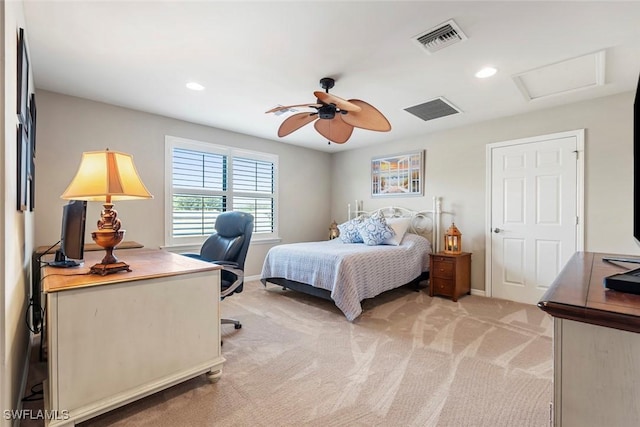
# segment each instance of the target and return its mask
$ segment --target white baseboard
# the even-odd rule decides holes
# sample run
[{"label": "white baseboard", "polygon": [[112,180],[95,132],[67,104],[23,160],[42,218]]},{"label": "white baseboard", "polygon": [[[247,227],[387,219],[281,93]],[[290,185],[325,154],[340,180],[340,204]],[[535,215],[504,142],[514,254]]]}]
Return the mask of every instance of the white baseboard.
[{"label": "white baseboard", "polygon": [[481,296],[485,297],[486,296],[486,292],[484,290],[472,289],[471,290],[471,295]]},{"label": "white baseboard", "polygon": [[259,275],[254,275],[252,276],[245,276],[244,281],[247,282],[252,281],[256,281],[260,280],[261,276]]}]

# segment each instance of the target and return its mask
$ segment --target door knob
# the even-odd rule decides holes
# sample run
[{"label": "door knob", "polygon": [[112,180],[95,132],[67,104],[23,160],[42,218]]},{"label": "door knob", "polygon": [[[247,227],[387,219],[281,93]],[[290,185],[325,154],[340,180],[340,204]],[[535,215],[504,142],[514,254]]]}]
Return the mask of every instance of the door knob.
[{"label": "door knob", "polygon": [[502,230],[496,227],[493,231],[495,233],[500,233]]}]

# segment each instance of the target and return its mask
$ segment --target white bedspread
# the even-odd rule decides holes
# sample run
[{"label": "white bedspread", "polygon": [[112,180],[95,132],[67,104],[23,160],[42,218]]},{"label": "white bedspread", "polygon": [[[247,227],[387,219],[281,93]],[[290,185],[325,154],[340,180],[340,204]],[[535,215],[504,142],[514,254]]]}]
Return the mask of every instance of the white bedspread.
[{"label": "white bedspread", "polygon": [[431,245],[426,238],[413,234],[406,233],[400,246],[383,245],[369,246],[361,243],[355,244],[346,244],[337,239],[326,241],[289,244],[276,246],[270,249],[265,259],[261,275],[262,280],[273,278],[285,278],[331,291],[331,296],[337,306],[350,321],[358,317],[362,311],[360,302],[364,299],[373,297],[383,292],[403,285],[418,277],[421,273],[428,270]]}]

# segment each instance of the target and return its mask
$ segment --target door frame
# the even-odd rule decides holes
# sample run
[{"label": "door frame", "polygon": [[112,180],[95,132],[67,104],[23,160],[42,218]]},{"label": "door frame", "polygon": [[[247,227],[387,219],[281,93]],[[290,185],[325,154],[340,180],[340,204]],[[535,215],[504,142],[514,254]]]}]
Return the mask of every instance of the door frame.
[{"label": "door frame", "polygon": [[545,141],[552,139],[556,139],[570,137],[575,137],[577,144],[577,156],[576,183],[577,207],[576,211],[578,216],[576,227],[576,251],[584,251],[584,228],[585,224],[584,205],[584,175],[585,153],[585,129],[578,129],[576,130],[556,133],[486,144],[486,167],[485,190],[486,197],[485,206],[485,222],[486,226],[485,231],[485,296],[492,297],[492,234],[492,167],[493,169],[492,158],[493,150],[499,148]]}]

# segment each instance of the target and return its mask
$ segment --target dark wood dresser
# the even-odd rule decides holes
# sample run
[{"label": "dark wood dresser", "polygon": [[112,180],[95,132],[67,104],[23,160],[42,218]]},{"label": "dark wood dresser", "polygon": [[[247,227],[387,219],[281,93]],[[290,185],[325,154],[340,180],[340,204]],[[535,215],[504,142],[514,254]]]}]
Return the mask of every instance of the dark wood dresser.
[{"label": "dark wood dresser", "polygon": [[439,252],[434,254],[430,254],[430,269],[429,296],[440,295],[450,297],[455,303],[460,296],[470,293],[471,261],[471,253],[450,254],[442,252]]}]

